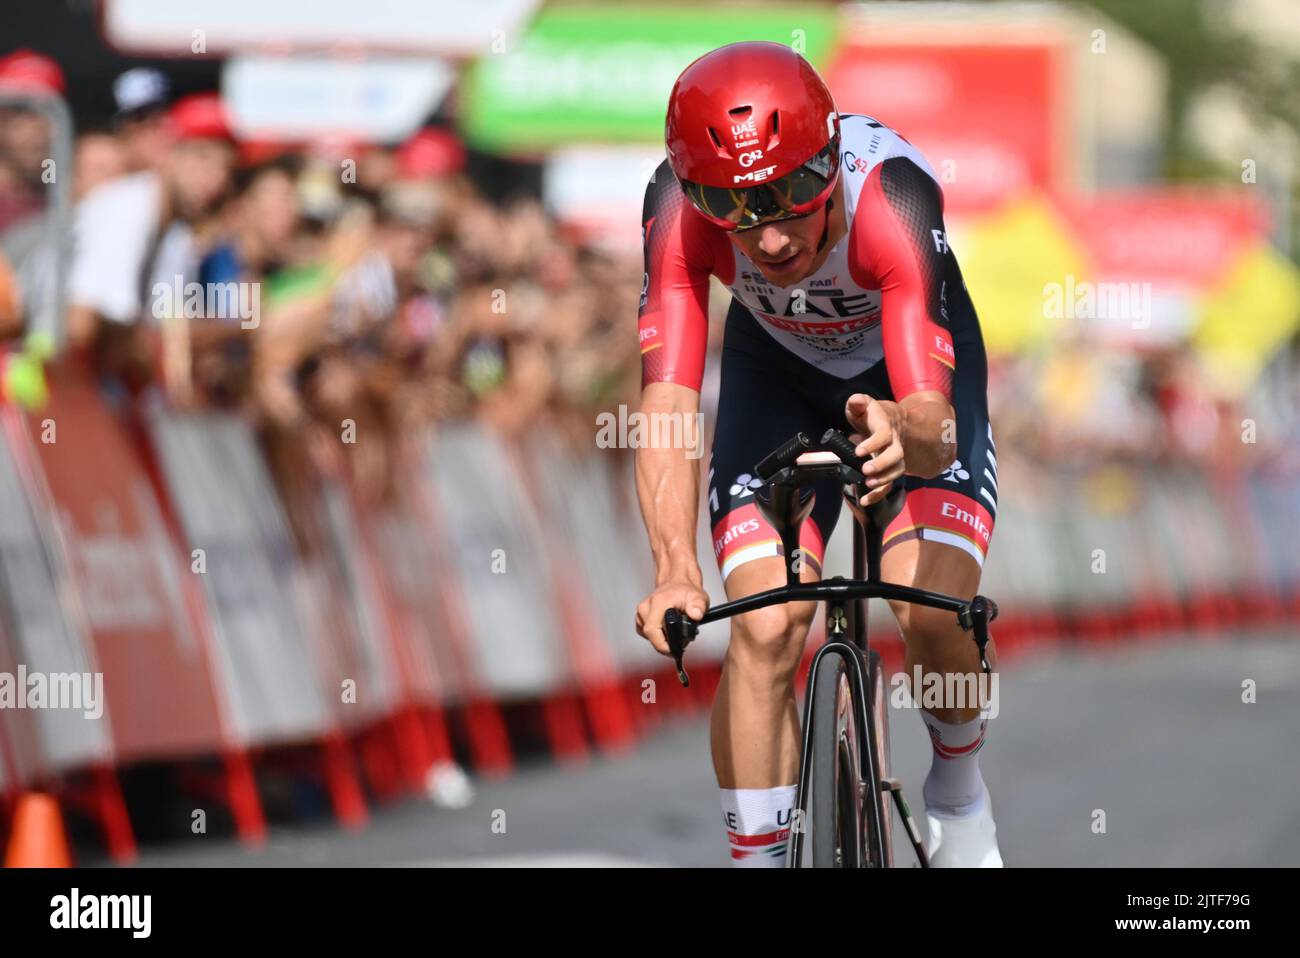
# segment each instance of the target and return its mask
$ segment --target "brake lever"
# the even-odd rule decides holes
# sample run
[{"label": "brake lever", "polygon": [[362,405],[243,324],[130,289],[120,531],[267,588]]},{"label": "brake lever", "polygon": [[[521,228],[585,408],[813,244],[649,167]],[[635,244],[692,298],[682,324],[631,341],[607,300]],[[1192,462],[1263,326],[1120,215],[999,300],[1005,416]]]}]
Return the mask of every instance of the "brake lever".
[{"label": "brake lever", "polygon": [[998,606],[993,600],[981,595],[976,595],[966,607],[958,613],[958,622],[963,631],[974,631],[973,637],[979,649],[981,667],[986,675],[991,675],[991,667],[987,655],[987,645],[990,639],[988,625],[998,616]]},{"label": "brake lever", "polygon": [[674,660],[679,680],[683,687],[689,687],[689,676],[684,668],[683,659],[685,649],[698,634],[698,625],[683,615],[679,609],[671,608],[665,613],[663,626],[670,652]]}]

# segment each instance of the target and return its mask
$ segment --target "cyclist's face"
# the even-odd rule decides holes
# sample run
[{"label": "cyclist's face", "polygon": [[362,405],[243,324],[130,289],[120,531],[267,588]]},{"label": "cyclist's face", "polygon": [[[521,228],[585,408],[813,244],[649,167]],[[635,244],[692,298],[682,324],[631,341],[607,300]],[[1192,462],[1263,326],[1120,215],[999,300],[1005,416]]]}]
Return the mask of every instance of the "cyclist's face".
[{"label": "cyclist's face", "polygon": [[778,286],[788,286],[806,277],[810,273],[818,252],[817,247],[826,226],[827,208],[823,206],[813,213],[802,217],[782,220],[748,229],[731,233],[732,240],[759,269],[769,281]]}]

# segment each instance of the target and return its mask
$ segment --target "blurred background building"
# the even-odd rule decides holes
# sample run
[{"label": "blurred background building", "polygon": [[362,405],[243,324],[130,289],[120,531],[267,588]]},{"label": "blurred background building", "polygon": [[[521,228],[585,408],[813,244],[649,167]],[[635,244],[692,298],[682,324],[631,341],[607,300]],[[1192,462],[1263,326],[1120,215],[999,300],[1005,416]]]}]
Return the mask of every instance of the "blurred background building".
[{"label": "blurred background building", "polygon": [[[53,790],[88,828],[78,840],[129,860],[139,840],[183,833],[177,796],[213,795],[242,839],[264,839],[267,818],[328,814],[360,826],[374,804],[416,792],[453,804],[469,795],[461,770],[504,774],[524,755],[583,756],[649,735],[667,714],[707,705],[710,670],[687,696],[631,630],[635,606],[651,583],[626,450],[598,448],[597,416],[637,404],[641,202],[647,180],[662,158],[664,112],[671,83],[690,60],[725,42],[757,38],[792,44],[824,73],[842,111],[872,114],[918,145],[942,178],[949,231],[988,342],[1002,509],[983,588],[1001,602],[1003,655],[1040,644],[1293,626],[1300,613],[1300,272],[1297,268],[1300,21],[1288,0],[1123,2],[620,3],[388,0],[303,5],[282,0],[59,0],[8,5],[0,45],[0,319],[4,437],[0,453],[0,674],[102,674],[104,718],[65,709],[0,709],[0,824],[24,793]],[[645,678],[657,678],[664,709],[641,708]],[[720,658],[722,632],[700,643],[698,661]],[[900,662],[897,641],[878,614],[879,641]],[[706,413],[717,400],[716,361],[704,388]],[[715,287],[715,347],[727,300]],[[711,594],[722,594],[700,534]]]}]

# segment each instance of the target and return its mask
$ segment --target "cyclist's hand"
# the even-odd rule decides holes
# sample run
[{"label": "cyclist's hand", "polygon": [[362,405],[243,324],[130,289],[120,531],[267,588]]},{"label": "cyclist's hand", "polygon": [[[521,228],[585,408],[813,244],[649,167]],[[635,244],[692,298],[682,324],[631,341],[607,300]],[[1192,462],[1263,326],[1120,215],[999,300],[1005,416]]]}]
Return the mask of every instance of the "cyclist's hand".
[{"label": "cyclist's hand", "polygon": [[643,637],[647,639],[660,654],[666,655],[670,653],[663,627],[664,616],[671,607],[684,612],[688,618],[698,621],[706,613],[709,603],[708,595],[698,586],[691,582],[678,580],[664,583],[638,605],[636,619],[636,631]]},{"label": "cyclist's hand", "polygon": [[855,451],[859,456],[872,457],[863,469],[870,492],[861,499],[861,504],[867,506],[883,499],[892,488],[892,482],[902,477],[905,473],[904,450],[902,442],[902,411],[897,404],[891,401],[878,400],[864,394],[855,394],[847,400],[845,413],[849,423],[857,432],[849,438],[857,444]]}]

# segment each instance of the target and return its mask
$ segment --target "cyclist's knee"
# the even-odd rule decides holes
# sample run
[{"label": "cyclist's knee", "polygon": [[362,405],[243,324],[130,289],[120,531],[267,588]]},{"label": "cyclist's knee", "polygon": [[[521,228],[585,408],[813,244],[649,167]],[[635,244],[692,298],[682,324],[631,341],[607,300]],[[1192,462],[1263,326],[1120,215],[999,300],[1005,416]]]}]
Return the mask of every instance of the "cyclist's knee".
[{"label": "cyclist's knee", "polygon": [[908,645],[917,649],[942,646],[949,640],[954,631],[961,632],[956,615],[941,608],[929,608],[925,606],[915,606],[909,602],[890,602],[894,615],[898,620],[898,625]]},{"label": "cyclist's knee", "polygon": [[813,603],[797,603],[763,608],[736,617],[733,622],[730,656],[754,668],[792,673],[798,662],[816,608]]},{"label": "cyclist's knee", "polygon": [[914,656],[942,658],[954,650],[954,645],[962,645],[969,640],[961,629],[954,612],[899,602],[891,602],[891,607],[896,617],[908,647]]}]

